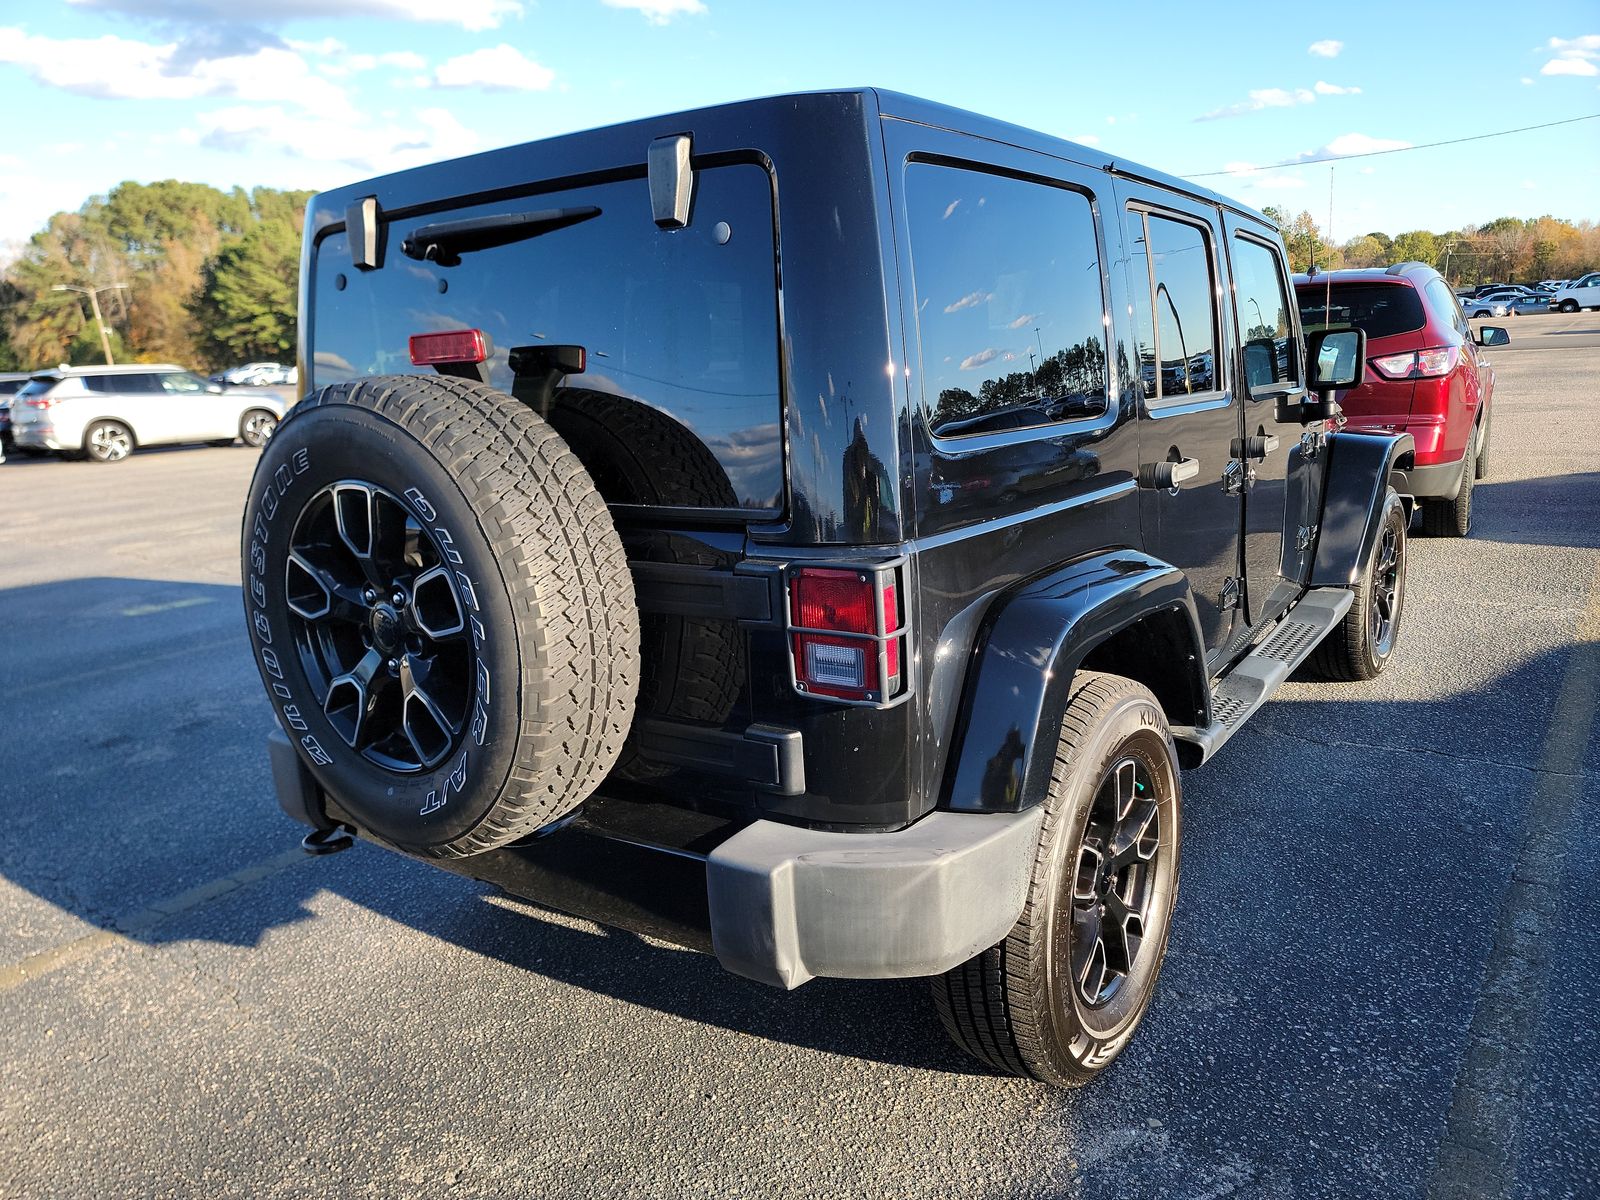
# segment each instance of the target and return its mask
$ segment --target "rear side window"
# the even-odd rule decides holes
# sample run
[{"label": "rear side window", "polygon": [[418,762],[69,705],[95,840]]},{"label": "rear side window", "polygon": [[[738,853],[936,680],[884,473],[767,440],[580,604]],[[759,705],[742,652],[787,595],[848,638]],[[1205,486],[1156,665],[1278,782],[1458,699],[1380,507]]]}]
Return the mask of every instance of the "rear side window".
[{"label": "rear side window", "polygon": [[1455,297],[1442,280],[1434,279],[1428,282],[1425,289],[1428,299],[1440,321],[1465,337],[1470,335],[1470,329]]},{"label": "rear side window", "polygon": [[1244,237],[1235,237],[1232,243],[1236,312],[1243,338],[1246,381],[1251,391],[1296,383],[1299,378],[1299,348],[1293,335],[1289,295],[1278,255],[1266,244]]},{"label": "rear side window", "polygon": [[14,395],[21,389],[25,381],[19,380],[5,380],[0,382],[0,395]]},{"label": "rear side window", "polygon": [[1087,196],[1065,188],[939,164],[910,163],[905,174],[924,401],[933,433],[949,438],[1027,429],[1102,414],[1108,407],[1104,296],[1093,210]]},{"label": "rear side window", "polygon": [[1410,285],[1402,283],[1321,283],[1314,280],[1297,288],[1302,324],[1307,332],[1328,327],[1353,327],[1364,330],[1370,340],[1420,330],[1425,324],[1425,315],[1419,295]]},{"label": "rear side window", "polygon": [[1152,213],[1130,211],[1128,221],[1141,375],[1146,399],[1170,399],[1218,390],[1221,385],[1217,372],[1217,310],[1210,234],[1198,225]]},{"label": "rear side window", "polygon": [[150,373],[142,372],[123,375],[112,374],[98,375],[85,375],[81,377],[84,388],[90,392],[102,394],[150,394],[161,390],[157,377]]}]

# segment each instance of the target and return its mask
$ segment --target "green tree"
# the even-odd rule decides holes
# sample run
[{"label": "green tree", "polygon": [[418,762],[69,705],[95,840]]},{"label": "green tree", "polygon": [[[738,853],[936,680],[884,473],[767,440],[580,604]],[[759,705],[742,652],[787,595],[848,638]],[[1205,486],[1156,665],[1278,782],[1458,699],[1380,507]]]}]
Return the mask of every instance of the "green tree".
[{"label": "green tree", "polygon": [[201,289],[192,309],[201,330],[202,356],[213,365],[261,358],[280,359],[292,357],[296,343],[296,320],[300,239],[293,223],[276,218],[259,222],[242,237],[224,247],[207,268]]},{"label": "green tree", "polygon": [[1439,243],[1434,234],[1425,230],[1415,230],[1402,233],[1393,240],[1392,255],[1395,262],[1415,261],[1435,265],[1439,252]]},{"label": "green tree", "polygon": [[1346,265],[1352,267],[1374,267],[1387,265],[1390,261],[1390,244],[1389,239],[1369,233],[1346,243],[1343,249],[1343,257]]}]

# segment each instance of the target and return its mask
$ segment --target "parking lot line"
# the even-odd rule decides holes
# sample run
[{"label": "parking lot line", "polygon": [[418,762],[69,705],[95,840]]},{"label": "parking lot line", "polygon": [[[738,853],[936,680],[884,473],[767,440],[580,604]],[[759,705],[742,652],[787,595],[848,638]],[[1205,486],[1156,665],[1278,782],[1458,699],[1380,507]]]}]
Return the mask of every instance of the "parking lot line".
[{"label": "parking lot line", "polygon": [[1510,1195],[1516,1183],[1518,1142],[1532,1057],[1539,1040],[1549,973],[1550,943],[1561,898],[1562,875],[1585,759],[1600,701],[1600,568],[1596,567],[1578,623],[1528,804],[1524,838],[1498,914],[1495,936],[1468,1035],[1468,1044],[1453,1089],[1446,1129],[1437,1154],[1428,1200],[1459,1200]]},{"label": "parking lot line", "polygon": [[26,982],[106,949],[146,937],[164,922],[247,885],[309,861],[311,857],[296,847],[221,877],[202,883],[175,896],[159,901],[115,922],[112,929],[96,931],[55,947],[34,953],[12,964],[0,967],[0,995]]}]

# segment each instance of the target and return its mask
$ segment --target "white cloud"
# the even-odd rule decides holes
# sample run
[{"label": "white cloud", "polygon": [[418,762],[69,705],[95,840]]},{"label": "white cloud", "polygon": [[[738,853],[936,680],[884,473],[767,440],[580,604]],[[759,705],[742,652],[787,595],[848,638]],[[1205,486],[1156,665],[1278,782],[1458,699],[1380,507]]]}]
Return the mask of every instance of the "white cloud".
[{"label": "white cloud", "polygon": [[1350,133],[1338,136],[1325,145],[1315,150],[1303,152],[1291,159],[1284,160],[1276,165],[1288,165],[1312,159],[1336,158],[1409,148],[1413,144],[1402,140],[1378,138],[1359,133]]},{"label": "white cloud", "polygon": [[185,141],[212,150],[253,154],[273,152],[318,163],[337,164],[372,175],[468,154],[480,148],[478,135],[443,108],[417,109],[412,120],[373,122],[355,113],[344,119],[331,119],[325,115],[291,112],[280,106],[235,106],[201,114],[197,128],[183,132]]},{"label": "white cloud", "polygon": [[318,69],[325,75],[335,78],[342,78],[353,74],[367,72],[382,68],[413,71],[426,70],[427,62],[421,55],[411,51],[398,51],[379,54],[365,54],[341,55],[337,60],[319,64]]},{"label": "white cloud", "polygon": [[1541,66],[1540,74],[1548,76],[1581,76],[1586,77],[1600,75],[1600,67],[1595,63],[1600,57],[1600,34],[1590,34],[1571,39],[1551,37],[1546,45],[1556,55]]},{"label": "white cloud", "polygon": [[1291,91],[1279,88],[1251,89],[1248,100],[1208,112],[1195,120],[1203,121],[1227,118],[1272,108],[1281,108],[1313,103],[1315,99],[1315,93],[1309,89],[1298,88]]},{"label": "white cloud", "polygon": [[1293,174],[1269,174],[1255,164],[1241,161],[1225,164],[1224,169],[1239,188],[1254,190],[1298,189],[1306,186],[1306,181],[1301,176]]},{"label": "white cloud", "polygon": [[952,216],[962,201],[959,198],[950,202],[943,212],[941,219],[946,220]]},{"label": "white cloud", "polygon": [[709,11],[702,0],[601,0],[605,6],[619,9],[638,10],[651,25],[665,25],[677,17],[685,15],[704,15]]},{"label": "white cloud", "polygon": [[1348,95],[1361,94],[1362,88],[1355,86],[1345,86],[1337,85],[1318,80],[1314,86],[1314,90],[1317,95]]},{"label": "white cloud", "polygon": [[991,298],[991,294],[980,291],[976,291],[966,295],[944,308],[944,312],[948,314],[953,313],[977,306],[986,302]]},{"label": "white cloud", "polygon": [[93,39],[55,39],[30,35],[17,28],[0,28],[0,62],[18,64],[38,81],[76,94],[107,99],[168,100],[227,98],[258,102],[284,102],[338,116],[351,112],[351,104],[339,86],[313,75],[305,59],[291,49],[275,46],[178,65],[179,43],[154,44],[108,35]]},{"label": "white cloud", "polygon": [[436,68],[429,82],[433,86],[443,88],[462,88],[475,87],[493,91],[540,91],[548,89],[555,80],[555,71],[527,57],[508,43],[482,49],[447,60]]},{"label": "white cloud", "polygon": [[327,20],[340,18],[381,19],[454,24],[473,32],[496,28],[506,17],[520,17],[524,11],[522,0],[253,0],[110,0],[67,0],[74,7],[119,12],[160,21],[201,24],[252,21],[275,24],[298,19]]},{"label": "white cloud", "polygon": [[959,366],[960,370],[970,370],[979,368],[994,360],[1000,353],[997,349],[989,348],[963,359]]},{"label": "white cloud", "polygon": [[1314,56],[1326,58],[1332,58],[1337,57],[1344,47],[1344,42],[1333,39],[1324,39],[1312,43],[1308,48],[1308,53]]},{"label": "white cloud", "polygon": [[1532,78],[1527,76],[1520,77],[1520,83],[1525,86],[1532,86],[1536,81]]}]

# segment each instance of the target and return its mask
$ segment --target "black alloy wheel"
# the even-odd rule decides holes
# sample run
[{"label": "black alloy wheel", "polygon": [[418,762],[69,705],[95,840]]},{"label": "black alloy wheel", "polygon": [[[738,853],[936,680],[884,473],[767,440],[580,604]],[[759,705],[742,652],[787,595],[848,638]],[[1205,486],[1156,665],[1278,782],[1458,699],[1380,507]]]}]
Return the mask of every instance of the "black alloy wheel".
[{"label": "black alloy wheel", "polygon": [[1073,983],[1083,1004],[1096,1009],[1113,1000],[1133,971],[1146,938],[1161,845],[1161,823],[1155,783],[1145,760],[1129,757],[1115,764],[1097,789],[1077,852],[1077,866],[1071,878],[1070,970]]},{"label": "black alloy wheel", "polygon": [[292,529],[284,589],[296,628],[295,643],[303,669],[326,718],[350,748],[390,772],[414,773],[438,766],[455,749],[467,727],[475,674],[475,656],[457,583],[434,536],[405,500],[372,483],[349,479],[324,488],[308,500]]},{"label": "black alloy wheel", "polygon": [[1379,660],[1386,660],[1393,650],[1403,598],[1402,547],[1403,531],[1392,522],[1384,522],[1370,583],[1371,592],[1368,616],[1370,641]]}]

